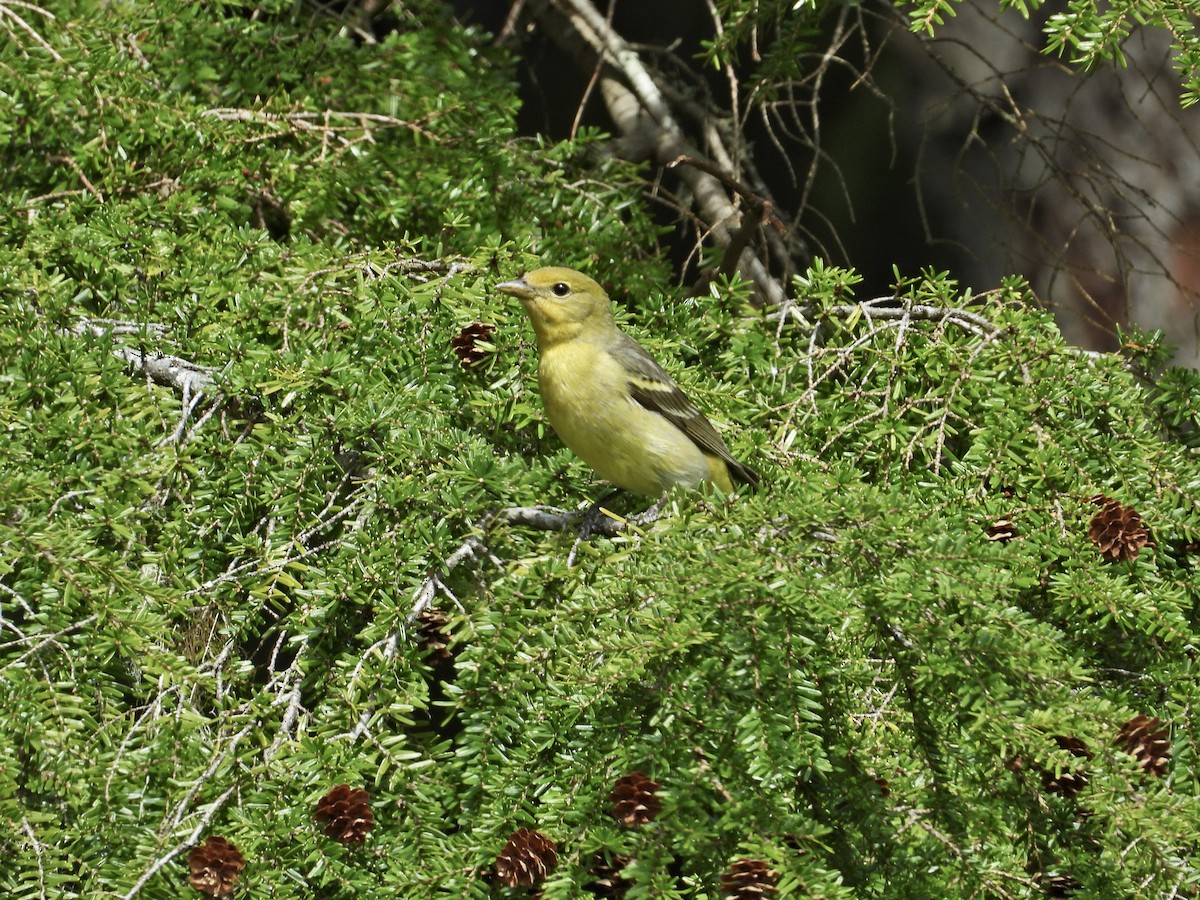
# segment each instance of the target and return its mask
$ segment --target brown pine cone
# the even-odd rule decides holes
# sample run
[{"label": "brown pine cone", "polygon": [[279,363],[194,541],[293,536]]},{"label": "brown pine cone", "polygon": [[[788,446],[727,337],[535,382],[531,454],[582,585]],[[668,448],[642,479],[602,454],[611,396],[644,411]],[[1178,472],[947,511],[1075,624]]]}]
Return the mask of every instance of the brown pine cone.
[{"label": "brown pine cone", "polygon": [[544,881],[557,863],[556,843],[539,832],[521,827],[511,835],[497,859],[495,865],[496,876],[503,885],[510,888],[520,887],[532,888]]},{"label": "brown pine cone", "polygon": [[464,327],[451,341],[451,345],[462,366],[469,369],[477,367],[484,363],[492,351],[478,345],[489,342],[495,331],[495,327],[491,325],[482,323],[473,323]]},{"label": "brown pine cone", "polygon": [[625,826],[634,827],[650,823],[661,811],[661,800],[655,796],[655,792],[660,788],[660,784],[651,780],[642,771],[635,771],[618,779],[610,795],[613,816]]},{"label": "brown pine cone", "polygon": [[1136,758],[1144,771],[1153,776],[1160,777],[1165,774],[1170,754],[1170,744],[1168,732],[1157,717],[1152,718],[1139,714],[1122,726],[1114,742],[1125,751]]},{"label": "brown pine cone", "polygon": [[431,607],[423,610],[417,617],[418,646],[426,652],[425,663],[432,666],[451,657],[448,647],[449,634],[445,631],[449,616],[443,611]]},{"label": "brown pine cone", "polygon": [[594,856],[591,868],[591,880],[584,885],[584,889],[595,896],[615,900],[625,897],[634,882],[621,876],[621,872],[632,860],[628,857],[614,854],[610,856],[603,852],[599,852]]},{"label": "brown pine cone", "polygon": [[[1046,790],[1069,799],[1075,797],[1089,782],[1084,766],[1074,770],[1062,770],[1057,776],[1053,768],[1045,768],[1042,772],[1043,784]],[[1060,748],[1069,752],[1075,757],[1089,762],[1095,756],[1083,741],[1076,737],[1059,735],[1054,735],[1053,738]]]},{"label": "brown pine cone", "polygon": [[723,874],[721,883],[724,900],[757,900],[774,895],[776,891],[777,876],[765,861],[756,859],[740,859],[733,862],[729,871]]},{"label": "brown pine cone", "polygon": [[339,784],[330,790],[318,803],[313,815],[317,821],[325,823],[323,831],[326,835],[344,844],[362,844],[374,826],[373,814],[369,806],[369,795],[364,788],[351,789],[347,784]]},{"label": "brown pine cone", "polygon": [[245,867],[245,858],[233,844],[223,837],[209,836],[203,844],[192,848],[188,856],[189,884],[203,894],[210,896],[222,896],[232,892],[240,874]]},{"label": "brown pine cone", "polygon": [[1141,549],[1149,543],[1149,533],[1136,510],[1104,495],[1097,495],[1090,499],[1102,507],[1093,517],[1089,527],[1089,537],[1105,557],[1115,560],[1129,561],[1137,558]]}]

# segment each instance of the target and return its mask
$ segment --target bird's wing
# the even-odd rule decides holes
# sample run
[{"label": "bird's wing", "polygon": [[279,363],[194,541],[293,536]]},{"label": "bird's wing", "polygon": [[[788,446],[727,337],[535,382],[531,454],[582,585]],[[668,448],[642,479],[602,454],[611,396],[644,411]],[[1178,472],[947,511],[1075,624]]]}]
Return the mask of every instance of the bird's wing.
[{"label": "bird's wing", "polygon": [[629,389],[631,397],[642,406],[663,416],[678,428],[704,452],[724,460],[733,480],[752,485],[758,482],[758,475],[732,456],[713,424],[683,392],[666,371],[632,338],[622,332],[618,332],[618,337],[609,348],[629,374]]}]

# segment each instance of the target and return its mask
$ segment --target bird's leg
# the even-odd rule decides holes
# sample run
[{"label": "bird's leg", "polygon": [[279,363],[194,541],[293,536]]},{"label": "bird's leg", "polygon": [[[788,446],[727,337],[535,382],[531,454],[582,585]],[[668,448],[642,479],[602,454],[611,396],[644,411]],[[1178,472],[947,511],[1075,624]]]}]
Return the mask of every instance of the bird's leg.
[{"label": "bird's leg", "polygon": [[568,568],[573,566],[579,546],[593,534],[599,533],[608,536],[616,535],[624,526],[624,522],[608,514],[603,508],[603,504],[619,493],[621,489],[615,489],[592,503],[582,514],[581,523],[567,561]]},{"label": "bird's leg", "polygon": [[568,567],[573,566],[580,544],[595,533],[611,537],[623,531],[629,526],[638,527],[653,523],[660,517],[668,499],[666,494],[644,511],[628,517],[619,517],[605,510],[602,505],[621,491],[618,488],[591,504],[582,514],[581,523],[574,543],[568,557]]},{"label": "bird's leg", "polygon": [[620,529],[623,523],[605,512],[603,505],[620,493],[621,489],[614,489],[592,503],[584,513],[578,536],[578,540],[583,540],[596,532],[610,536]]}]

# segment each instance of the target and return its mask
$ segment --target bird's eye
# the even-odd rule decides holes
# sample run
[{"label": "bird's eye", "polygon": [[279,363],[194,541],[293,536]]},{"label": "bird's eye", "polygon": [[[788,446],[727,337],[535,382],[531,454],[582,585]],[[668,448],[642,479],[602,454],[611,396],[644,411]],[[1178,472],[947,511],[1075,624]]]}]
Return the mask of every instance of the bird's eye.
[{"label": "bird's eye", "polygon": [[560,297],[565,297],[571,291],[567,283],[559,282],[554,284],[551,289],[554,295]]}]

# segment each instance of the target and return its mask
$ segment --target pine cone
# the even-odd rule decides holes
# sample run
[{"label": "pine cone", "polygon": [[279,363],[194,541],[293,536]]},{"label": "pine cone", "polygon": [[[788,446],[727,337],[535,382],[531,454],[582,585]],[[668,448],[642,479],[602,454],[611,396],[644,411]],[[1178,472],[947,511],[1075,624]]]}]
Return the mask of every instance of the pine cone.
[{"label": "pine cone", "polygon": [[503,885],[510,888],[520,887],[532,888],[544,881],[557,863],[556,845],[553,841],[536,831],[524,828],[520,828],[509,837],[495,864],[496,876]]},{"label": "pine cone", "polygon": [[209,836],[203,844],[192,848],[188,856],[189,884],[203,894],[210,896],[222,896],[232,892],[240,874],[245,867],[245,858],[236,847],[223,837]]},{"label": "pine cone", "polygon": [[362,844],[374,826],[373,814],[370,809],[368,792],[362,788],[352,789],[346,784],[339,784],[330,790],[318,803],[313,815],[317,821],[326,823],[323,830],[327,836],[344,844]]},{"label": "pine cone", "polygon": [[1014,525],[1010,520],[1002,518],[995,521],[984,529],[987,536],[988,541],[1005,543],[1017,537],[1018,533]]},{"label": "pine cone", "polygon": [[452,657],[448,649],[448,635],[445,630],[448,620],[447,613],[431,607],[423,610],[417,617],[418,646],[426,653],[425,660],[426,665],[433,666],[442,661]]},{"label": "pine cone", "polygon": [[1168,732],[1157,717],[1152,718],[1139,714],[1122,726],[1114,742],[1126,752],[1134,756],[1147,774],[1158,777],[1165,775],[1170,753],[1170,744]]},{"label": "pine cone", "polygon": [[775,894],[777,877],[765,861],[754,859],[741,859],[734,861],[729,871],[722,875],[721,883],[724,900],[758,900]]},{"label": "pine cone", "polygon": [[585,890],[597,897],[618,900],[625,897],[634,882],[623,877],[620,873],[632,860],[628,857],[617,855],[608,856],[602,851],[594,856],[591,868],[592,879],[583,886]]},{"label": "pine cone", "polygon": [[[1083,766],[1075,770],[1063,770],[1057,776],[1051,768],[1042,770],[1043,783],[1046,790],[1069,799],[1075,797],[1088,783],[1088,777]],[[1095,756],[1083,741],[1076,737],[1057,735],[1052,737],[1060,748],[1069,752],[1075,757],[1089,761]]]},{"label": "pine cone", "polygon": [[642,771],[635,771],[618,779],[610,795],[613,816],[624,825],[628,827],[635,827],[649,823],[661,812],[661,800],[655,796],[655,792],[660,788],[660,784],[651,780]]},{"label": "pine cone", "polygon": [[488,357],[492,351],[479,346],[479,342],[489,342],[495,331],[495,326],[482,323],[474,323],[464,327],[451,341],[451,345],[462,366],[469,369],[480,366]]},{"label": "pine cone", "polygon": [[1089,529],[1089,537],[1105,557],[1115,560],[1129,561],[1137,558],[1141,548],[1149,543],[1149,533],[1136,510],[1104,495],[1097,495],[1090,499],[1102,507],[1092,518]]}]

